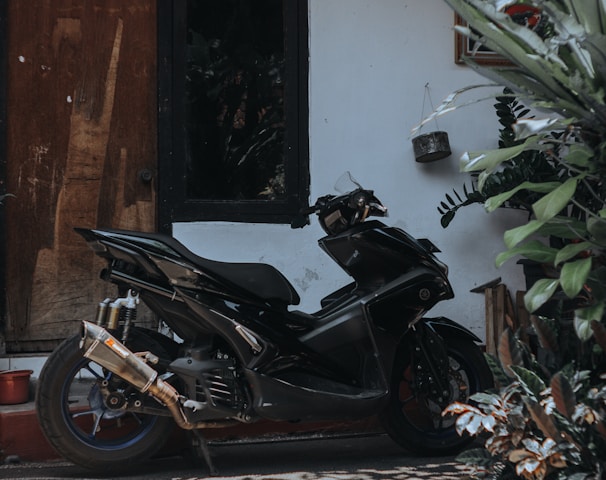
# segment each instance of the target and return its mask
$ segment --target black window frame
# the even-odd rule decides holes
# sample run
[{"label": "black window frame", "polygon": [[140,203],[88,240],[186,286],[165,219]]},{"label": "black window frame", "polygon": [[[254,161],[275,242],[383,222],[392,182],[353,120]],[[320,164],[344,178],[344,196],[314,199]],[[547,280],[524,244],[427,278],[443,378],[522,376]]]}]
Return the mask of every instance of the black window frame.
[{"label": "black window frame", "polygon": [[186,197],[186,166],[185,143],[181,127],[184,123],[185,113],[182,100],[185,93],[184,75],[179,75],[185,68],[184,34],[186,27],[186,0],[158,0],[158,226],[160,231],[171,231],[173,222],[208,221],[220,221],[266,223],[289,223],[302,207],[307,206],[309,199],[309,164],[308,49],[308,0],[284,0],[285,10],[285,30],[287,37],[287,57],[293,61],[287,61],[286,81],[298,86],[295,90],[290,89],[286,100],[290,106],[287,110],[287,128],[285,140],[287,147],[286,172],[287,192],[284,200],[215,200],[193,199]]}]

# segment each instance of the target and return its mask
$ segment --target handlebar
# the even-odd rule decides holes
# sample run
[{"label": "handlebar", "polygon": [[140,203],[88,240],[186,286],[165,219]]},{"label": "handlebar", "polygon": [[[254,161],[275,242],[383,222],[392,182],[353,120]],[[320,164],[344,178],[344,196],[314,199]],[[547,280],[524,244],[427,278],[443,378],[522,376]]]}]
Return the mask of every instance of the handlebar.
[{"label": "handlebar", "polygon": [[[321,225],[325,231],[330,234],[334,234],[354,225],[362,222],[369,216],[386,216],[387,210],[375,196],[373,190],[367,190],[359,188],[350,192],[338,196],[330,195],[326,195],[318,198],[314,205],[302,208],[299,213],[291,222],[291,228],[301,228],[309,224],[309,215],[316,212]],[[338,217],[338,222],[332,217]]]}]

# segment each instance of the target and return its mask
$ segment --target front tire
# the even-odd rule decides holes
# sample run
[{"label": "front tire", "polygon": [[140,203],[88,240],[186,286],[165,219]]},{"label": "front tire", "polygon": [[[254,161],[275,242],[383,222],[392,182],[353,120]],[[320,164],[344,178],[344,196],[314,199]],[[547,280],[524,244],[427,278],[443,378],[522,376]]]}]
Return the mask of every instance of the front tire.
[{"label": "front tire", "polygon": [[[459,436],[455,429],[455,418],[441,416],[443,408],[423,392],[417,377],[418,367],[413,360],[413,347],[408,344],[403,344],[396,355],[390,387],[391,392],[389,403],[380,416],[383,426],[392,439],[401,446],[414,453],[426,455],[446,455],[460,450],[474,439],[468,436]],[[477,392],[490,388],[492,384],[492,375],[481,350],[473,341],[462,338],[448,338],[444,342],[448,357],[449,403],[456,401],[467,402],[470,396]]]},{"label": "front tire", "polygon": [[[81,337],[75,336],[66,340],[51,354],[41,372],[36,393],[36,406],[39,422],[46,437],[58,453],[73,462],[90,469],[109,472],[149,458],[163,446],[174,426],[173,418],[166,416],[146,415],[127,411],[107,408],[103,398],[102,389],[107,387],[108,379],[112,390],[134,394],[126,383],[94,362],[83,357],[79,345]],[[149,350],[161,356],[164,352],[156,342],[140,334],[133,339],[132,348],[139,350]],[[155,402],[156,407],[161,408],[160,404]],[[154,402],[150,398],[143,400]]]}]

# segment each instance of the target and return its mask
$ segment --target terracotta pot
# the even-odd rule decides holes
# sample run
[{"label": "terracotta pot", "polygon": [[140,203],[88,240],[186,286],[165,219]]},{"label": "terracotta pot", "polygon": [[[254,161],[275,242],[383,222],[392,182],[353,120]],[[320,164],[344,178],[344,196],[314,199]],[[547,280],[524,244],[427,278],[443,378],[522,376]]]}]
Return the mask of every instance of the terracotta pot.
[{"label": "terracotta pot", "polygon": [[16,404],[28,402],[29,397],[29,383],[30,377],[33,372],[32,370],[15,370],[13,371],[8,371],[0,372],[0,404]]}]

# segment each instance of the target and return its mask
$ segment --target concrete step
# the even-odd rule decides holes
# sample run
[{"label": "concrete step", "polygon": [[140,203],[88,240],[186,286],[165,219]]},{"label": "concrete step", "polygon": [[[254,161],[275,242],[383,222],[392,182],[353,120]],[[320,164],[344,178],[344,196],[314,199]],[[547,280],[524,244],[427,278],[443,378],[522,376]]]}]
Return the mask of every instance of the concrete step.
[{"label": "concrete step", "polygon": [[61,458],[49,444],[41,431],[35,411],[34,400],[18,405],[0,405],[0,462],[29,461],[47,461]]}]

